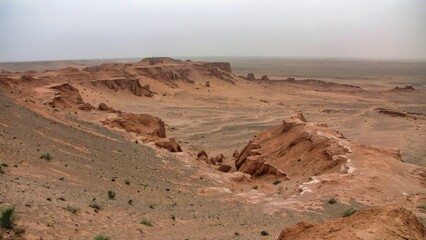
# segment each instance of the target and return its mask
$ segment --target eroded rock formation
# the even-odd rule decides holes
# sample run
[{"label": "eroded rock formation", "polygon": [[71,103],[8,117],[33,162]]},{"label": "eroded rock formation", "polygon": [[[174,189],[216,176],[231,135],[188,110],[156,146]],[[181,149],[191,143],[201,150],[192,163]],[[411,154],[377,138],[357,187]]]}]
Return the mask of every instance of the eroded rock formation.
[{"label": "eroded rock formation", "polygon": [[426,229],[413,213],[401,207],[393,206],[384,206],[382,207],[374,207],[360,211],[349,217],[340,218],[320,223],[315,223],[301,222],[283,231],[277,240],[297,240],[302,239],[306,240],[321,239],[339,240],[344,239],[352,240],[367,239],[384,239],[395,240],[399,239],[414,240],[426,239]]}]

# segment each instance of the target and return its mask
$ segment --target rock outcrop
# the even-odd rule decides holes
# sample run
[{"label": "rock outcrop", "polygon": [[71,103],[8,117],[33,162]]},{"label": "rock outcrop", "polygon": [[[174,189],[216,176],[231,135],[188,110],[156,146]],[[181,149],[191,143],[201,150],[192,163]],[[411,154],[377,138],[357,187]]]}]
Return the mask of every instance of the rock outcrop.
[{"label": "rock outcrop", "polygon": [[208,62],[210,63],[205,63],[206,66],[214,69],[217,68],[229,73],[232,73],[232,71],[230,63],[226,62]]},{"label": "rock outcrop", "polygon": [[138,79],[116,79],[114,80],[102,80],[92,81],[91,84],[96,87],[101,86],[106,86],[106,87],[115,91],[124,90],[128,90],[132,93],[137,96],[141,96],[152,97],[154,94],[151,90],[149,85],[142,86],[139,81]]},{"label": "rock outcrop", "polygon": [[111,127],[123,129],[128,132],[132,132],[142,136],[146,136],[150,138],[166,138],[165,123],[159,118],[146,114],[122,113],[116,118],[103,120],[102,123]]},{"label": "rock outcrop", "polygon": [[407,86],[403,87],[396,87],[391,90],[393,92],[411,92],[415,91],[414,87],[410,86]]},{"label": "rock outcrop", "polygon": [[256,80],[256,79],[253,73],[248,73],[246,79],[247,80]]},{"label": "rock outcrop", "polygon": [[116,110],[111,107],[110,107],[104,103],[100,103],[98,107],[99,112],[100,111],[103,111],[111,113],[121,113],[121,111]]},{"label": "rock outcrop", "polygon": [[261,78],[261,80],[268,81],[266,80],[270,80],[268,76],[267,75],[263,75]]},{"label": "rock outcrop", "polygon": [[94,109],[94,107],[89,104],[84,102],[78,90],[78,89],[67,83],[60,85],[51,87],[51,89],[57,90],[56,91],[56,96],[50,101],[49,105],[55,108],[77,108],[84,111],[90,111]]},{"label": "rock outcrop", "polygon": [[305,175],[305,180],[314,175],[318,175],[327,172],[340,171],[340,166],[345,163],[345,157],[341,157],[349,151],[339,143],[339,135],[336,139],[324,137],[315,130],[310,128],[302,114],[298,112],[291,121],[284,121],[281,125],[265,131],[259,134],[244,147],[235,161],[235,165],[239,171],[250,174],[254,177],[268,174],[272,174],[289,178],[299,178]]},{"label": "rock outcrop", "polygon": [[[326,124],[308,123],[301,113],[296,113],[290,121],[285,121],[281,124],[258,134],[245,146],[235,160],[235,164],[238,171],[249,174],[254,178],[271,176],[288,181],[287,184],[298,188],[301,202],[321,202],[326,198],[338,196],[343,202],[349,203],[350,198],[367,205],[375,205],[382,204],[385,198],[389,204],[407,204],[407,196],[426,197],[424,190],[424,185],[426,181],[426,168],[412,164],[403,163],[399,150],[387,147],[376,147],[352,143],[335,130],[328,128]],[[296,205],[297,200],[293,199]]]},{"label": "rock outcrop", "polygon": [[181,147],[176,141],[174,138],[166,139],[168,138],[161,138],[155,141],[155,143],[156,147],[164,148],[171,152],[182,152],[182,148]]},{"label": "rock outcrop", "polygon": [[393,206],[386,206],[382,207],[375,207],[359,211],[351,216],[328,221],[321,223],[313,223],[301,222],[283,231],[278,238],[278,240],[297,240],[301,239],[308,240],[320,239],[339,240],[343,239],[352,240],[366,239],[411,240],[415,240],[426,239],[426,229],[413,213],[401,207]]},{"label": "rock outcrop", "polygon": [[144,140],[148,142],[153,142],[157,147],[164,148],[171,152],[182,152],[182,149],[175,139],[171,138],[170,139],[166,138],[165,123],[159,118],[146,114],[123,113],[119,113],[117,118],[103,120],[102,123],[110,127],[122,129],[128,132],[134,133],[145,138]]}]

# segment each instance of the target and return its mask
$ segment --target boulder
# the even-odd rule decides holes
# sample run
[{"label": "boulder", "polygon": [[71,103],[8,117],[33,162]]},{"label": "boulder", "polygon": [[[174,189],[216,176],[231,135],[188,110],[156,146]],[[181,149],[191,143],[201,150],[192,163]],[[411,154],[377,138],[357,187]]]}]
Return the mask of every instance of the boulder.
[{"label": "boulder", "polygon": [[215,162],[222,163],[224,159],[224,155],[223,154],[219,154],[221,155],[216,156],[214,160]]},{"label": "boulder", "polygon": [[208,156],[206,152],[203,150],[201,151],[197,154],[198,161],[199,160],[207,161],[208,160]]},{"label": "boulder", "polygon": [[161,138],[155,141],[155,143],[156,147],[164,148],[171,152],[182,152],[182,148],[181,147],[176,141],[174,138],[166,139],[168,138]]},{"label": "boulder", "polygon": [[230,165],[224,164],[222,165],[218,168],[216,169],[219,171],[224,172],[228,172],[230,171],[232,167]]}]

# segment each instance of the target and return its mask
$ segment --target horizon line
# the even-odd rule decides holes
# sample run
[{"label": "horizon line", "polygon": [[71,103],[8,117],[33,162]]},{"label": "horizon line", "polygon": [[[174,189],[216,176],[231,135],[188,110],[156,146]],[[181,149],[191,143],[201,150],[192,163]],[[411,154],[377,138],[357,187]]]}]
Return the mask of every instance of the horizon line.
[{"label": "horizon line", "polygon": [[49,59],[27,60],[4,61],[0,61],[0,64],[15,63],[24,63],[47,62],[72,61],[90,61],[113,60],[118,60],[143,59],[153,57],[168,57],[180,60],[191,60],[191,58],[247,58],[270,59],[277,59],[300,60],[326,60],[361,61],[374,61],[381,62],[379,61],[388,62],[426,62],[426,58],[376,58],[354,57],[321,57],[291,56],[264,56],[260,55],[256,56],[244,55],[233,55],[225,56],[227,55],[219,56],[208,55],[200,56],[202,55],[192,56],[187,56],[182,55],[178,56],[148,56],[140,57],[142,56],[134,57],[121,57],[99,58],[80,58],[58,59]]}]

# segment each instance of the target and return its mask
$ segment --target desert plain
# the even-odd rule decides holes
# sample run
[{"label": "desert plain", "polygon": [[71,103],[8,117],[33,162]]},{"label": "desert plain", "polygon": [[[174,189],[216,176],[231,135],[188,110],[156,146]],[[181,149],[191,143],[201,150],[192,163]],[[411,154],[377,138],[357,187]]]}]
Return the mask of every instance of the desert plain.
[{"label": "desert plain", "polygon": [[1,230],[0,239],[91,239],[100,234],[118,239],[425,239],[426,209],[426,62],[381,62],[353,60],[214,59],[177,59],[165,57],[141,59],[65,61],[25,63],[0,63],[0,165],[0,206],[14,208],[15,222],[13,228]]}]

